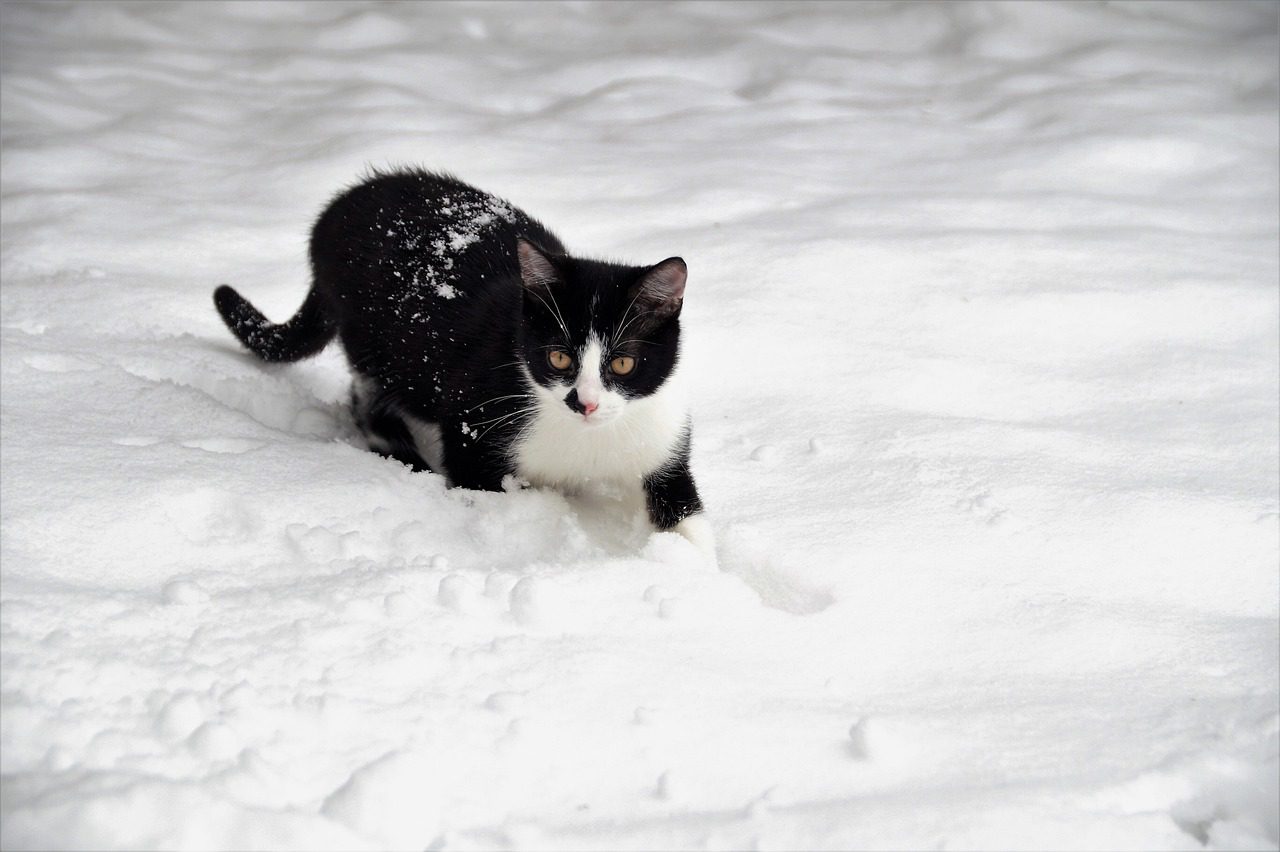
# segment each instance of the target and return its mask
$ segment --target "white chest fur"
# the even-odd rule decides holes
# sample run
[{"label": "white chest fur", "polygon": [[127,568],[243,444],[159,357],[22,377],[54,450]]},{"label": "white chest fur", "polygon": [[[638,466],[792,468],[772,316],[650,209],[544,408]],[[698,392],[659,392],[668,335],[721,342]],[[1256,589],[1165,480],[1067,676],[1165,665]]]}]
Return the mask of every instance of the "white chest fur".
[{"label": "white chest fur", "polygon": [[585,423],[559,399],[550,395],[539,397],[539,409],[512,448],[517,474],[534,485],[567,488],[591,482],[634,483],[670,462],[686,428],[687,410],[673,376],[655,394],[627,402],[616,418],[597,425]]}]

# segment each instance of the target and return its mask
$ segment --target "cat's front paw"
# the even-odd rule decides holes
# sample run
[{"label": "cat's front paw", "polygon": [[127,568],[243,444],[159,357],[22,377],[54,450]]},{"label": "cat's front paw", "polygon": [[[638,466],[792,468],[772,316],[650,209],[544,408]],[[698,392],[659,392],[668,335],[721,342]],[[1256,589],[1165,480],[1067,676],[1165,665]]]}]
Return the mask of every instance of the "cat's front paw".
[{"label": "cat's front paw", "polygon": [[504,475],[500,483],[501,490],[507,493],[513,493],[530,489],[532,486],[528,480],[513,474]]},{"label": "cat's front paw", "polygon": [[705,515],[700,512],[682,519],[672,530],[691,542],[712,564],[716,563],[715,537],[711,526]]}]

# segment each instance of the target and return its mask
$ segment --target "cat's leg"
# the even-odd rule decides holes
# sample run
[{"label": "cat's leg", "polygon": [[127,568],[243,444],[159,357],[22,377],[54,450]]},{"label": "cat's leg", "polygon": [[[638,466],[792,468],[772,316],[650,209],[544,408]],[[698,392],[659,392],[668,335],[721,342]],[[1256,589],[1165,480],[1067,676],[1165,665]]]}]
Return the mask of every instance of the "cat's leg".
[{"label": "cat's leg", "polygon": [[693,479],[689,470],[687,448],[669,465],[645,478],[644,487],[649,518],[658,530],[670,530],[681,534],[710,558],[714,559],[715,551],[714,535],[707,519]]},{"label": "cat's leg", "polygon": [[399,415],[409,434],[419,457],[423,459],[432,471],[446,475],[447,469],[444,464],[444,456],[442,430],[439,424],[421,419],[401,410]]},{"label": "cat's leg", "polygon": [[388,405],[386,396],[373,379],[357,375],[353,380],[351,405],[355,421],[365,438],[370,450],[401,462],[416,471],[426,471],[431,469],[419,451],[413,430],[403,417]]},{"label": "cat's leg", "polygon": [[450,484],[457,487],[490,491],[503,491],[503,479],[514,471],[504,452],[494,445],[477,440],[477,430],[464,423],[441,423],[441,439],[444,463],[449,473]]}]

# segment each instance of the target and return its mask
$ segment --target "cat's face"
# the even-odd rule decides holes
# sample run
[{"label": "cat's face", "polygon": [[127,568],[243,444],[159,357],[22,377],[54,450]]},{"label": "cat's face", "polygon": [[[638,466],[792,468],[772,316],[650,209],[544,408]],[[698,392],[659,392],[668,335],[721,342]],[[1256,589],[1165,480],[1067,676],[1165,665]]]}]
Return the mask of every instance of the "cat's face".
[{"label": "cat's face", "polygon": [[680,312],[687,272],[684,261],[674,257],[644,268],[551,256],[523,239],[517,244],[524,290],[522,337],[523,360],[542,409],[588,427],[605,425],[624,415],[630,402],[653,395],[673,373],[678,359]]}]

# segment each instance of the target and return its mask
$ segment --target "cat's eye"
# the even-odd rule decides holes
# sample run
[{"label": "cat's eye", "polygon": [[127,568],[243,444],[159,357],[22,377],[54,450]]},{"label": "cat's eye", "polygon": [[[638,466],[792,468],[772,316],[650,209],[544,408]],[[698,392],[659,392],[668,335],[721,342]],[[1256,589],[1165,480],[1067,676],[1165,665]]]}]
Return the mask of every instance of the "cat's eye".
[{"label": "cat's eye", "polygon": [[572,364],[572,358],[567,352],[557,349],[549,351],[548,360],[550,364],[554,369],[563,371],[569,369]]},{"label": "cat's eye", "polygon": [[634,369],[635,363],[634,357],[626,356],[620,356],[613,359],[610,363],[610,370],[617,375],[624,376],[630,373]]}]

